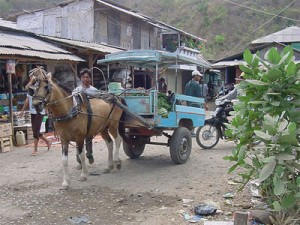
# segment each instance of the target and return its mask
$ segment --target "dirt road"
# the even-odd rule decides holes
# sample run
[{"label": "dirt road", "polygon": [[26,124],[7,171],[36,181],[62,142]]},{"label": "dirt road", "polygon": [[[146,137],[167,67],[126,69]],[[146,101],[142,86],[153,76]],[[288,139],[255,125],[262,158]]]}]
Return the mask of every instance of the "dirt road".
[{"label": "dirt road", "polygon": [[193,215],[193,208],[200,203],[206,201],[217,203],[221,212],[214,216],[206,219],[213,220],[232,220],[232,212],[250,207],[250,198],[247,192],[237,193],[233,200],[225,200],[223,194],[236,192],[237,186],[230,183],[237,176],[227,174],[230,163],[223,160],[224,156],[229,154],[234,146],[234,142],[222,142],[213,150],[200,150],[194,138],[192,153],[188,162],[182,165],[176,165],[171,161],[168,147],[147,145],[144,154],[137,160],[131,160],[121,150],[122,169],[108,174],[101,173],[107,162],[107,152],[103,142],[95,143],[94,148],[95,164],[87,166],[91,174],[86,182],[77,181],[81,172],[76,169],[75,148],[71,148],[69,159],[69,165],[71,177],[71,190],[64,191],[60,190],[62,179],[61,152],[60,147],[54,147],[48,152],[45,147],[40,147],[40,154],[36,157],[30,156],[31,148],[27,147],[16,147],[13,152],[0,154],[0,224],[13,224],[17,225],[32,224],[44,225],[53,224],[62,225],[79,224],[124,225],[163,225],[190,224],[184,216]]}]

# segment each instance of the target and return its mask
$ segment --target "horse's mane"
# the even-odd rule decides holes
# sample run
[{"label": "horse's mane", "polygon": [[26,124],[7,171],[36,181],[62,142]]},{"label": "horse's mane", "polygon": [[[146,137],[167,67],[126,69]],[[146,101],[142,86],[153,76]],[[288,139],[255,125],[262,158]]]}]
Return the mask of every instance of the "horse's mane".
[{"label": "horse's mane", "polygon": [[[37,66],[37,67],[31,70],[30,73],[30,77],[32,76],[36,78],[36,79],[40,79],[44,80],[49,78],[49,75],[48,77],[47,73],[42,66]],[[54,78],[50,75],[51,77],[51,81],[56,85],[62,89],[69,94],[73,93],[72,92],[72,89],[71,89],[65,85],[61,83],[56,79]]]},{"label": "horse's mane", "polygon": [[58,81],[58,80],[54,78],[50,79],[52,80],[54,84],[55,84],[69,94],[71,94],[73,90],[69,87]]}]

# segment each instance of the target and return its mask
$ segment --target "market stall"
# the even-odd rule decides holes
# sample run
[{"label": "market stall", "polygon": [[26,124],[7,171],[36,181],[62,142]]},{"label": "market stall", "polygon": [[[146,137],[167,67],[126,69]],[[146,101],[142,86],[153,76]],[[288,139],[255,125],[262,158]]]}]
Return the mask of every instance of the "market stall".
[{"label": "market stall", "polygon": [[6,152],[12,150],[13,143],[16,143],[16,134],[23,132],[25,136],[26,144],[33,141],[29,113],[24,113],[24,117],[21,118],[19,112],[22,108],[27,95],[25,87],[29,80],[29,76],[30,70],[36,67],[37,65],[42,66],[49,72],[53,72],[57,66],[64,66],[70,68],[70,71],[73,71],[71,76],[75,79],[77,72],[77,63],[84,61],[82,59],[63,49],[59,48],[54,45],[41,40],[38,36],[27,32],[3,26],[2,27],[0,22],[0,152]]}]

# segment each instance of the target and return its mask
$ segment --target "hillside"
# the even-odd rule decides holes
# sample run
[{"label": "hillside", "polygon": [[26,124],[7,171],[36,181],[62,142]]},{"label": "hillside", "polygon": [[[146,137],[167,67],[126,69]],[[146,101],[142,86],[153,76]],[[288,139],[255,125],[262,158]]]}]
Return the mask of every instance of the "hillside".
[{"label": "hillside", "polygon": [[[150,0],[111,0],[114,2],[139,11],[144,14],[198,36],[207,40],[203,53],[208,59],[219,59],[244,50],[247,45],[253,40],[293,25],[300,26],[300,0]],[[62,0],[0,0],[0,17],[7,17],[9,13],[16,12],[23,9],[29,10],[46,7]]]}]

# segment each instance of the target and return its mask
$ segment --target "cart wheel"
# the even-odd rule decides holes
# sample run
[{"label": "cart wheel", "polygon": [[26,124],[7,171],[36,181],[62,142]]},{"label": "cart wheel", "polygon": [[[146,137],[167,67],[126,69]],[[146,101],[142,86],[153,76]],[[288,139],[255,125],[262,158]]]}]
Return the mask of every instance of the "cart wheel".
[{"label": "cart wheel", "polygon": [[143,137],[137,136],[129,136],[129,138],[134,142],[129,144],[127,142],[123,141],[123,149],[125,153],[129,158],[134,159],[138,158],[144,151],[145,147],[145,141]]},{"label": "cart wheel", "polygon": [[181,164],[185,163],[188,159],[190,155],[192,146],[191,132],[186,128],[184,127],[178,127],[174,132],[170,140],[170,154],[173,161],[177,164]]}]

